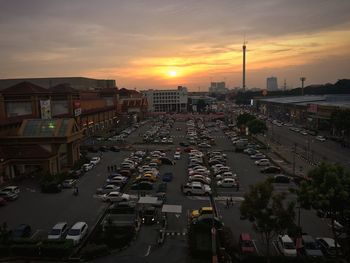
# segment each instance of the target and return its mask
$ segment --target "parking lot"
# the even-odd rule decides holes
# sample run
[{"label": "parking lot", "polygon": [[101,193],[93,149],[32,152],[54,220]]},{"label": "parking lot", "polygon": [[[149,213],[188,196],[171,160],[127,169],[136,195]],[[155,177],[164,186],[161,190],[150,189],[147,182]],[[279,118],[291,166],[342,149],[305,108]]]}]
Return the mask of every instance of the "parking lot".
[{"label": "parking lot", "polygon": [[[183,206],[181,215],[169,215],[167,231],[163,246],[158,246],[157,241],[159,233],[160,224],[148,226],[143,225],[134,242],[127,249],[99,260],[102,262],[113,262],[117,259],[122,259],[126,262],[135,262],[139,259],[146,259],[152,262],[161,262],[164,255],[168,256],[170,262],[179,262],[188,257],[186,242],[188,215],[193,209],[198,209],[204,206],[210,206],[209,198],[204,196],[185,196],[181,191],[181,186],[187,181],[188,153],[183,152],[184,147],[180,147],[178,143],[186,141],[186,121],[176,121],[170,131],[170,135],[173,139],[173,144],[166,144],[142,143],[142,135],[154,125],[152,122],[145,124],[129,135],[125,142],[133,147],[129,150],[122,150],[118,152],[103,152],[100,163],[78,180],[79,196],[74,196],[71,189],[66,189],[56,194],[44,194],[40,192],[37,184],[32,180],[27,180],[20,183],[21,192],[18,200],[10,203],[6,206],[1,208],[1,220],[8,222],[10,229],[22,223],[30,224],[34,231],[38,229],[47,231],[57,222],[66,220],[70,225],[77,221],[85,221],[88,225],[92,226],[106,205],[95,193],[97,188],[104,184],[108,174],[107,166],[118,165],[135,150],[164,150],[167,158],[172,159],[177,147],[181,149],[181,158],[172,165],[162,165],[159,169],[160,177],[166,172],[173,172],[173,180],[167,184],[166,204]],[[216,143],[211,150],[219,150],[226,154],[227,164],[239,179],[239,188],[217,188],[213,185],[213,191],[218,194],[215,198],[219,213],[225,225],[230,227],[236,241],[240,233],[245,232],[252,234],[258,253],[264,250],[259,236],[253,230],[251,222],[240,220],[239,207],[245,193],[250,186],[266,179],[266,175],[260,173],[260,167],[256,166],[249,156],[243,153],[236,153],[231,142],[221,129],[213,129],[211,135]],[[326,222],[318,218],[313,212],[301,210],[301,222],[304,231],[314,236],[331,236]],[[284,184],[275,184],[276,191],[287,191],[289,186]],[[228,209],[226,204],[227,198],[232,198],[232,203]],[[138,191],[131,191],[126,187],[128,193],[139,195]],[[96,156],[96,153],[90,153],[89,157]],[[204,153],[210,150],[203,150]],[[290,195],[291,199],[296,198]]]}]

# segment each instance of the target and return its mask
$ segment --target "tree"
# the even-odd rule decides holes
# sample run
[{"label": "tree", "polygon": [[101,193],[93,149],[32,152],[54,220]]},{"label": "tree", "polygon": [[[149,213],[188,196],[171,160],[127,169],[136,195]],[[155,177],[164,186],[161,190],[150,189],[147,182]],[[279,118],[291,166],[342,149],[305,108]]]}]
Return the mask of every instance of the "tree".
[{"label": "tree", "polygon": [[249,132],[252,134],[257,134],[262,133],[266,131],[267,131],[267,127],[265,122],[261,120],[257,119],[255,119],[250,121],[247,123],[248,129],[249,127]]},{"label": "tree", "polygon": [[271,180],[269,179],[265,181],[252,186],[250,186],[249,192],[245,194],[244,198],[245,198],[240,207],[241,219],[248,219],[249,221],[254,223],[254,227],[257,232],[261,233],[266,243],[266,254],[269,258],[270,250],[270,245],[271,240],[276,234],[280,234],[286,232],[290,228],[294,227],[295,210],[294,212],[295,202],[285,202],[286,193],[274,193],[274,188]]},{"label": "tree", "polygon": [[350,173],[346,172],[343,168],[337,164],[332,164],[322,163],[320,166],[310,171],[308,174],[310,181],[304,181],[296,192],[301,206],[306,209],[315,209],[320,214],[324,216],[325,215],[330,218],[331,222],[333,236],[337,245],[339,237],[339,234],[335,227],[335,220],[340,221],[345,227],[345,232],[350,233],[349,228],[350,198]]},{"label": "tree", "polygon": [[344,110],[338,110],[332,113],[331,118],[331,122],[334,128],[339,132],[343,131],[349,134],[350,130],[350,110],[348,109]]},{"label": "tree", "polygon": [[254,117],[254,116],[248,113],[242,113],[244,114],[240,114],[237,118],[236,120],[237,122],[237,126],[240,127],[243,125],[245,125],[249,122],[257,118]]}]

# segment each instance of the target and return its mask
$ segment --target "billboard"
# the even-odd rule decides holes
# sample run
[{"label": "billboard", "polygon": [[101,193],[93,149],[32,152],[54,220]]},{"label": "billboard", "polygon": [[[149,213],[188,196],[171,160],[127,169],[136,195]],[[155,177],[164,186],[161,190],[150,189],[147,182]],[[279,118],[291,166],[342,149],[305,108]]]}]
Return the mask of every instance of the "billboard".
[{"label": "billboard", "polygon": [[50,100],[40,100],[40,107],[41,115],[41,119],[51,119],[51,105]]},{"label": "billboard", "polygon": [[81,115],[82,111],[81,107],[81,103],[80,100],[76,100],[73,102],[74,110],[74,116],[76,117]]}]

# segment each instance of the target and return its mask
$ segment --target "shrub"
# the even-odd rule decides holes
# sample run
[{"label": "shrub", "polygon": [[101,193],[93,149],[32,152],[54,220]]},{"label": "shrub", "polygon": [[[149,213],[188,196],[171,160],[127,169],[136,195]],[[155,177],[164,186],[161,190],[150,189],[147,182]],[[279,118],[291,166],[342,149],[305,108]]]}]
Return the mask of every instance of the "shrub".
[{"label": "shrub", "polygon": [[89,260],[97,257],[104,256],[109,254],[109,250],[107,245],[103,244],[99,245],[95,244],[90,244],[88,245],[82,249],[81,255],[82,255],[84,259]]},{"label": "shrub", "polygon": [[39,256],[39,248],[38,244],[27,244],[23,243],[25,244],[13,244],[11,247],[11,252],[13,256],[20,256],[35,257]]},{"label": "shrub", "polygon": [[10,246],[4,245],[0,245],[0,258],[3,257],[5,257],[10,256],[11,252]]},{"label": "shrub", "polygon": [[72,252],[74,246],[72,240],[45,240],[42,242],[41,249],[41,255],[45,257],[58,258],[65,258],[69,256]]}]

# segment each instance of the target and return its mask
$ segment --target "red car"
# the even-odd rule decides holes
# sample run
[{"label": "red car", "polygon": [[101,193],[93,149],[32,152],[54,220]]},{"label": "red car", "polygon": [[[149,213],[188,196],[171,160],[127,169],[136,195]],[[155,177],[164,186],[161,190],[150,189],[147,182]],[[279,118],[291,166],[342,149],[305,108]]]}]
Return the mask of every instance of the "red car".
[{"label": "red car", "polygon": [[184,152],[188,152],[186,153],[192,152],[190,151],[196,149],[192,147],[188,147],[184,149]]},{"label": "red car", "polygon": [[243,254],[255,254],[256,252],[255,246],[249,233],[241,233],[239,237],[239,244],[240,252]]},{"label": "red car", "polygon": [[4,198],[0,197],[0,206],[3,206],[7,204],[7,202]]}]

